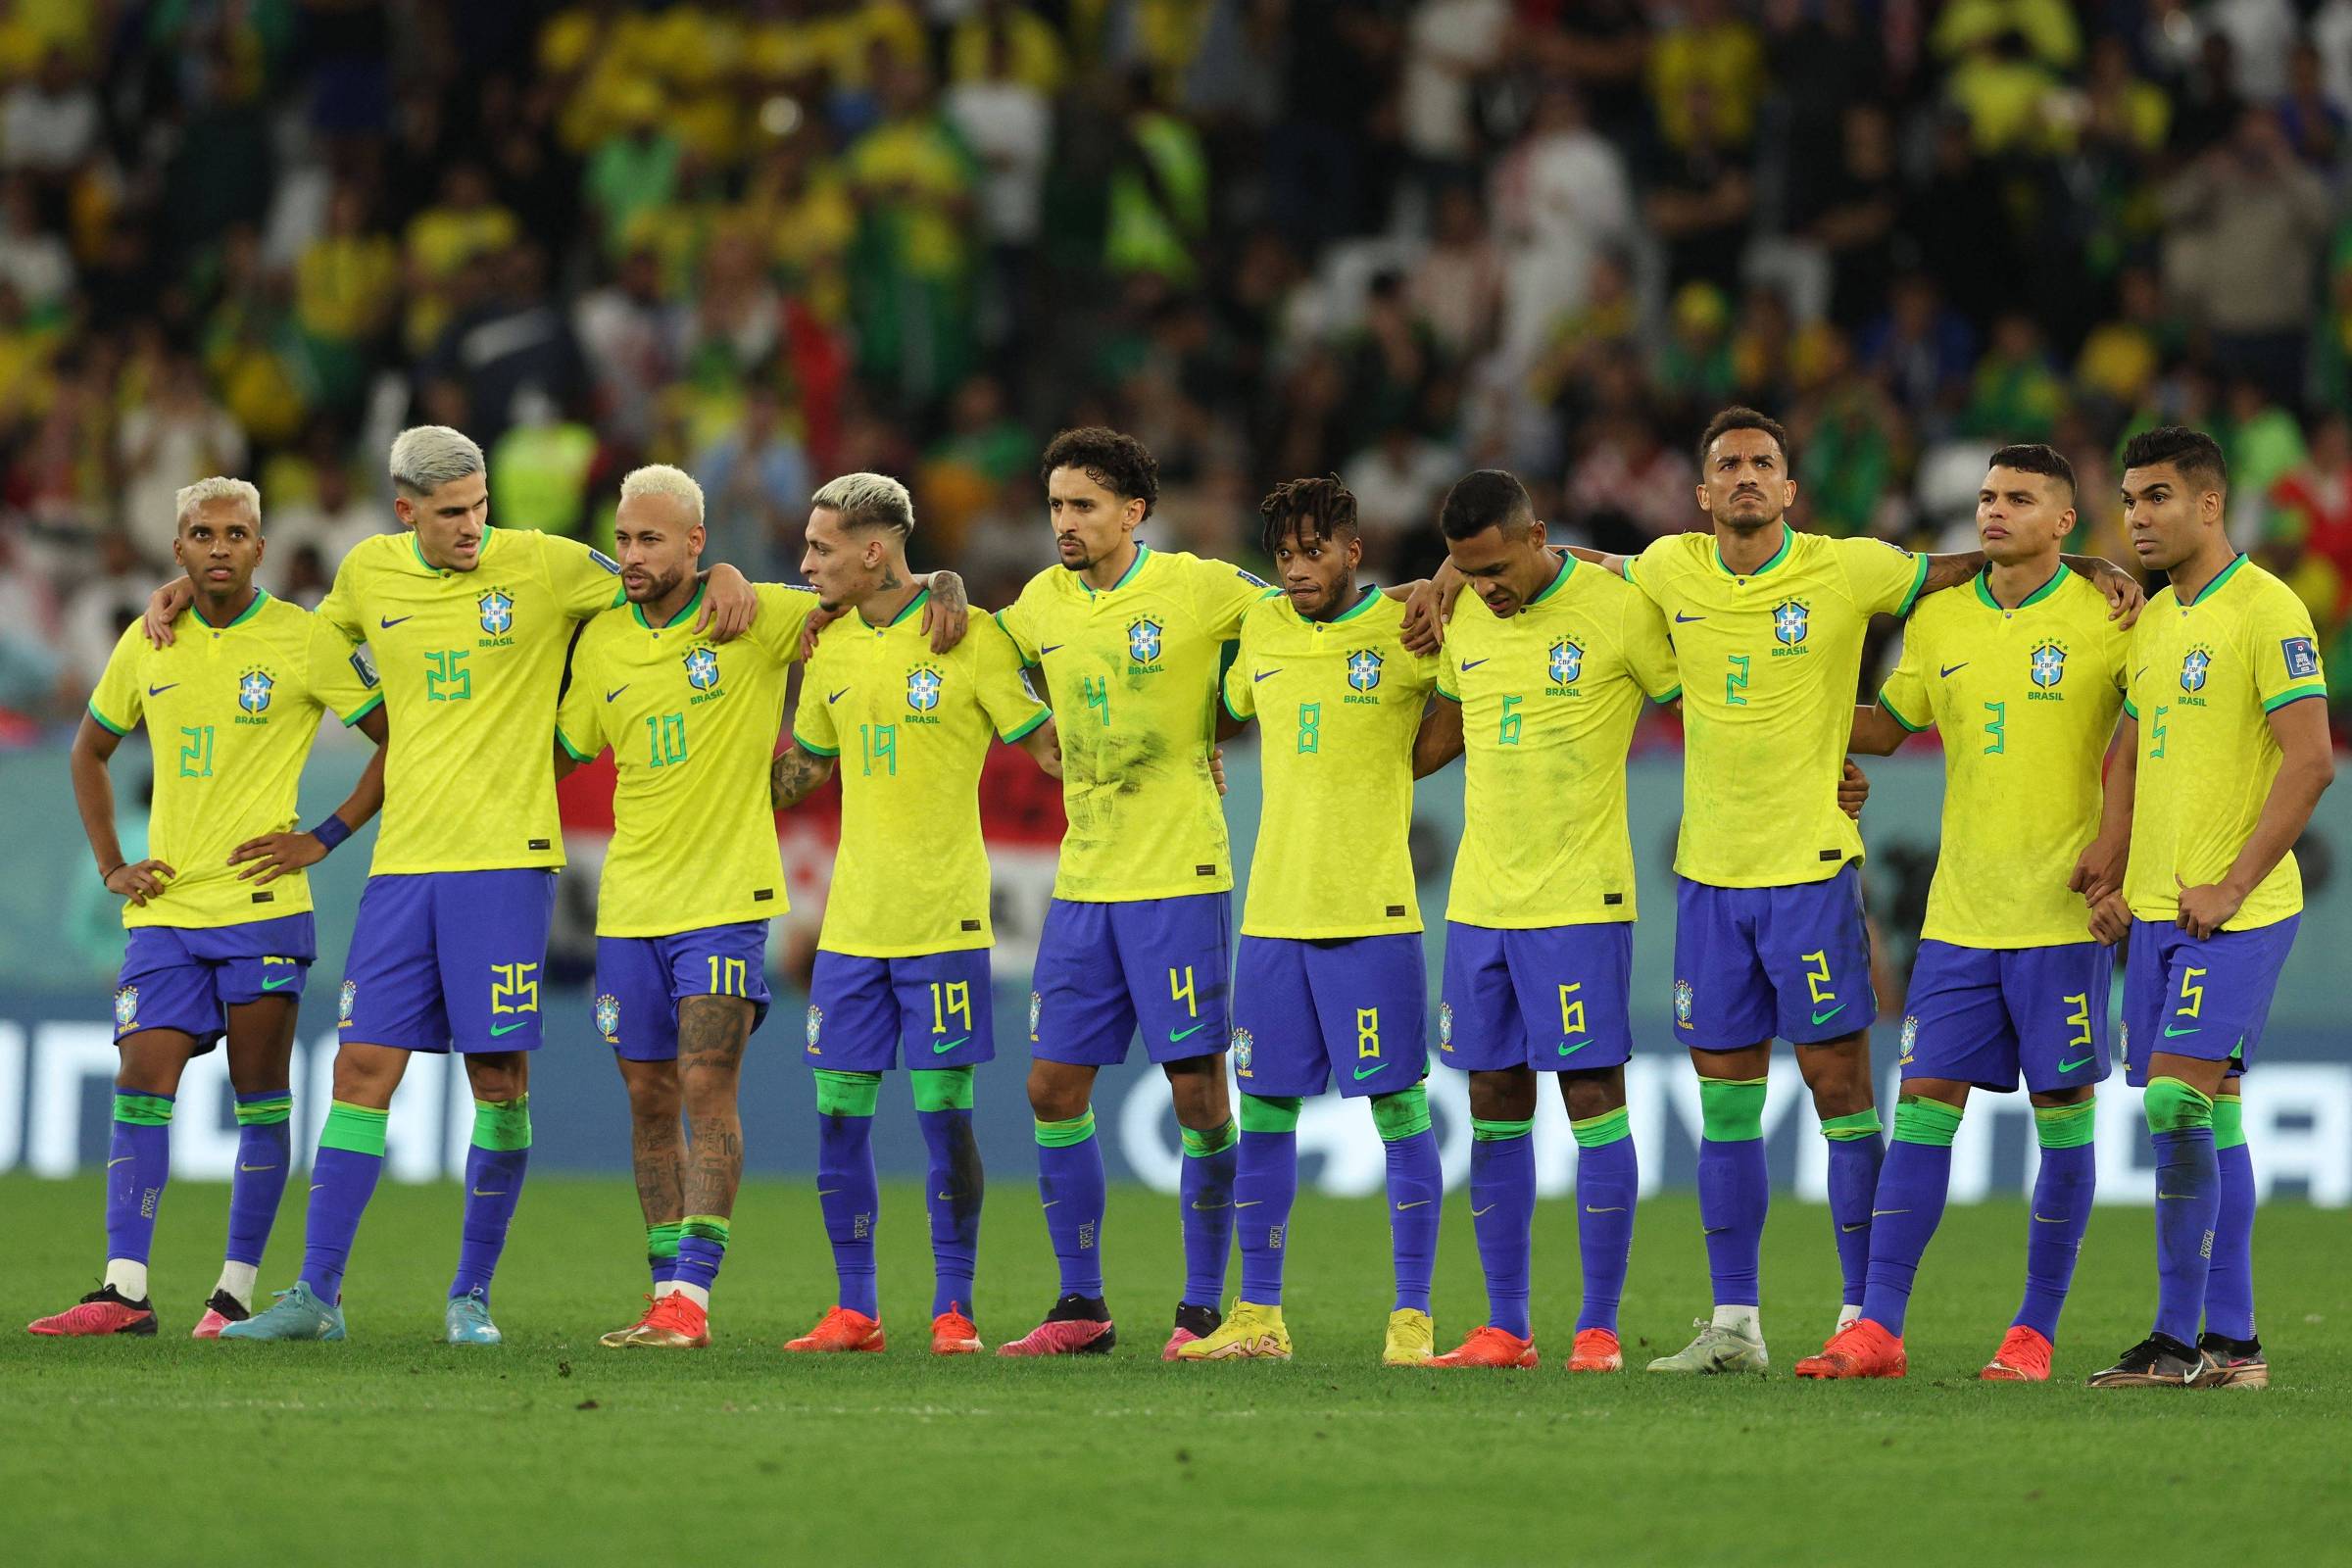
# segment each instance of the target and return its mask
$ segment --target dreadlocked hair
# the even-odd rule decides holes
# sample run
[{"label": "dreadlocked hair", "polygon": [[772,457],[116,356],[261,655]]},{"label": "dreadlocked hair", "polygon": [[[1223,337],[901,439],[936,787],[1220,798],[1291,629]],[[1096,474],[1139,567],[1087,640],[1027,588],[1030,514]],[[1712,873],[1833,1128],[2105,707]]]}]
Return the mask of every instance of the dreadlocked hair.
[{"label": "dreadlocked hair", "polygon": [[1271,557],[1283,539],[1296,530],[1303,543],[1326,540],[1357,530],[1356,499],[1336,475],[1291,479],[1278,485],[1262,501],[1259,509],[1262,519],[1261,548]]}]

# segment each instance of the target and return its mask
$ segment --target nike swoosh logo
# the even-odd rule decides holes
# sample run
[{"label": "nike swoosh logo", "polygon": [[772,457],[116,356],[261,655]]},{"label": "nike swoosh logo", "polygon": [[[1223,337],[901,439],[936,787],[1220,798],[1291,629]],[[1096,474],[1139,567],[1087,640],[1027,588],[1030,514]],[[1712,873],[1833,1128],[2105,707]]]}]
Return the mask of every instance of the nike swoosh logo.
[{"label": "nike swoosh logo", "polygon": [[2149,666],[2142,666],[2133,672],[2132,680],[2136,680],[2141,676],[2145,675]]},{"label": "nike swoosh logo", "polygon": [[968,1034],[945,1043],[934,1043],[932,1049],[935,1054],[944,1054],[959,1047],[967,1042],[969,1038]]},{"label": "nike swoosh logo", "polygon": [[852,688],[844,688],[828,695],[827,700],[828,705],[837,703],[840,698],[849,692]]},{"label": "nike swoosh logo", "polygon": [[1232,1206],[1236,1208],[1258,1205],[1265,1201],[1261,1200],[1236,1200]]},{"label": "nike swoosh logo", "polygon": [[2190,1034],[2201,1032],[2201,1026],[2190,1026],[2186,1028],[2181,1028],[2168,1024],[2163,1033],[2166,1038],[2174,1038]]},{"label": "nike swoosh logo", "polygon": [[490,1198],[508,1195],[509,1190],[485,1191],[474,1187],[471,1191],[471,1196],[481,1198]]},{"label": "nike swoosh logo", "polygon": [[1203,1203],[1197,1200],[1190,1205],[1195,1212],[1208,1212],[1226,1208],[1234,1205],[1228,1202]]},{"label": "nike swoosh logo", "polygon": [[1352,1077],[1354,1081],[1361,1081],[1385,1069],[1388,1063],[1384,1061],[1367,1067],[1358,1066],[1353,1072]]},{"label": "nike swoosh logo", "polygon": [[277,1169],[276,1165],[252,1165],[239,1162],[238,1171],[252,1173],[265,1172]]},{"label": "nike swoosh logo", "polygon": [[1039,652],[1040,658],[1059,650],[1066,645],[1041,645]]},{"label": "nike swoosh logo", "polygon": [[[1850,1225],[1840,1224],[1839,1229],[1842,1234],[1853,1234],[1870,1227],[1870,1222],[1866,1221],[1859,1224]],[[1897,1212],[1908,1212],[1906,1211],[1893,1211]]]},{"label": "nike swoosh logo", "polygon": [[500,1037],[518,1028],[524,1027],[524,1020],[512,1023],[492,1026],[490,1032],[495,1037]]},{"label": "nike swoosh logo", "polygon": [[281,989],[285,986],[293,983],[295,976],[285,976],[274,980],[265,978],[262,982],[261,988],[266,992]]},{"label": "nike swoosh logo", "polygon": [[935,1195],[937,1200],[953,1202],[955,1200],[955,1194],[948,1192],[941,1192]]},{"label": "nike swoosh logo", "polygon": [[2062,1073],[2069,1072],[2084,1065],[2093,1060],[2093,1056],[2087,1055],[2073,1061],[2063,1061],[2058,1064],[2058,1070]]},{"label": "nike swoosh logo", "polygon": [[119,1164],[128,1162],[137,1156],[120,1156],[109,1160],[106,1165],[110,1169]]},{"label": "nike swoosh logo", "polygon": [[325,1190],[323,1184],[315,1184],[310,1187],[310,1192],[315,1193],[318,1191]]},{"label": "nike swoosh logo", "polygon": [[[1899,1210],[1879,1210],[1873,1209],[1872,1218],[1905,1214],[1911,1211],[1907,1209]],[[1840,1229],[1853,1230],[1861,1227],[1841,1227]]]},{"label": "nike swoosh logo", "polygon": [[1960,663],[1940,667],[1939,676],[1947,678],[1957,670],[1967,667],[1968,661]]},{"label": "nike swoosh logo", "polygon": [[2187,1195],[2168,1194],[2160,1191],[2157,1196],[2160,1200],[2181,1200],[2191,1199],[2196,1195]]},{"label": "nike swoosh logo", "polygon": [[1461,663],[1460,668],[1466,670],[1477,667],[1490,661],[1492,656],[1476,661],[1466,661]]},{"label": "nike swoosh logo", "polygon": [[1845,1004],[1840,1004],[1825,1012],[1814,1012],[1811,1016],[1812,1025],[1818,1027],[1844,1009]]},{"label": "nike swoosh logo", "polygon": [[2070,1222],[2064,1217],[2052,1217],[2042,1216],[2035,1212],[2033,1216],[2034,1220],[2038,1223],[2064,1224]]},{"label": "nike swoosh logo", "polygon": [[1599,1207],[1594,1207],[1587,1205],[1584,1211],[1589,1214],[1602,1214],[1612,1212],[1626,1212],[1625,1206]]},{"label": "nike swoosh logo", "polygon": [[[1061,1200],[1056,1200],[1044,1202],[1041,1205],[1042,1208],[1050,1208],[1058,1204]],[[820,1191],[819,1196],[827,1196],[824,1192]]]},{"label": "nike swoosh logo", "polygon": [[1425,1206],[1433,1200],[1421,1200],[1396,1205],[1397,1212],[1420,1206]]},{"label": "nike swoosh logo", "polygon": [[1700,615],[1689,615],[1677,611],[1675,614],[1675,621],[1679,624],[1702,620],[1707,617]]},{"label": "nike swoosh logo", "polygon": [[1274,674],[1280,673],[1283,666],[1278,666],[1274,669],[1254,672],[1253,677],[1253,683],[1260,682]]},{"label": "nike swoosh logo", "polygon": [[625,682],[622,687],[613,689],[606,694],[605,699],[610,704],[629,688]]},{"label": "nike swoosh logo", "polygon": [[399,617],[385,618],[379,617],[379,628],[388,629],[403,623],[408,619],[415,618],[413,614]]},{"label": "nike swoosh logo", "polygon": [[1728,1233],[1733,1227],[1726,1227],[1706,1228],[1702,1227],[1702,1236],[1710,1236]]},{"label": "nike swoosh logo", "polygon": [[836,1189],[829,1190],[825,1189],[818,1189],[816,1196],[820,1197],[837,1195],[842,1190]]},{"label": "nike swoosh logo", "polygon": [[1198,1032],[1205,1025],[1196,1024],[1182,1031],[1172,1031],[1169,1036],[1170,1043],[1178,1043]]},{"label": "nike swoosh logo", "polygon": [[1572,1045],[1563,1041],[1558,1048],[1558,1054],[1565,1056],[1572,1054],[1592,1043],[1591,1037]]},{"label": "nike swoosh logo", "polygon": [[151,697],[175,688],[178,682],[173,682],[159,686],[151,685],[147,688],[147,695]]},{"label": "nike swoosh logo", "polygon": [[1491,1211],[1497,1205],[1490,1203],[1487,1207],[1482,1209],[1474,1206],[1470,1211],[1473,1218],[1481,1217],[1486,1213]]}]

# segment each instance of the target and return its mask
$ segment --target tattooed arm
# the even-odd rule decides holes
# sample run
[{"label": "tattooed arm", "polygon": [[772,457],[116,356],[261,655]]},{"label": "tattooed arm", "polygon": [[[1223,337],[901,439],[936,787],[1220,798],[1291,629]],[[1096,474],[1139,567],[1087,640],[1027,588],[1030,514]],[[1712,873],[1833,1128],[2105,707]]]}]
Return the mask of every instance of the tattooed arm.
[{"label": "tattooed arm", "polygon": [[771,809],[782,810],[797,805],[824,784],[834,771],[834,759],[810,754],[796,743],[777,756],[771,766]]}]

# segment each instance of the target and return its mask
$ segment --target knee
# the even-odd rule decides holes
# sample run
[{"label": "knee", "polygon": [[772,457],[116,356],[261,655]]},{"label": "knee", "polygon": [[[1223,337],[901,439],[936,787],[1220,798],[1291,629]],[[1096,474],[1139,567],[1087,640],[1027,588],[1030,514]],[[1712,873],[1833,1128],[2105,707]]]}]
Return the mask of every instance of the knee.
[{"label": "knee", "polygon": [[1806,1079],[1818,1117],[1825,1122],[1875,1109],[1875,1093],[1866,1053],[1838,1053],[1808,1063]]},{"label": "knee", "polygon": [[1621,1108],[1627,1103],[1621,1072],[1613,1071],[1605,1073],[1562,1074],[1560,1084],[1564,1105],[1572,1122],[1589,1120]]},{"label": "knee", "polygon": [[1027,1085],[1028,1097],[1033,1115],[1038,1121],[1067,1121],[1083,1115],[1090,1106],[1087,1085],[1063,1080],[1041,1063],[1033,1066]]},{"label": "knee", "polygon": [[629,1085],[629,1102],[632,1119],[641,1126],[672,1125],[680,1118],[683,1099],[678,1085],[674,1080],[632,1081]]},{"label": "knee", "polygon": [[1526,1069],[1492,1072],[1473,1072],[1470,1076],[1470,1104],[1473,1118],[1486,1121],[1524,1121],[1532,1118],[1535,1111],[1533,1073]]}]

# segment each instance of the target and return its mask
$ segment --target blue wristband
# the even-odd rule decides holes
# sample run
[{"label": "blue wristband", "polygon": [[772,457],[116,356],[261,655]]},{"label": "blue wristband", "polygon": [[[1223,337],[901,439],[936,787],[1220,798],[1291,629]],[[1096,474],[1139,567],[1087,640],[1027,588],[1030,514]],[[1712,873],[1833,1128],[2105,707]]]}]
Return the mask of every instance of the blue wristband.
[{"label": "blue wristband", "polygon": [[311,830],[312,835],[318,840],[325,851],[330,852],[351,836],[353,829],[338,816],[331,814]]}]

